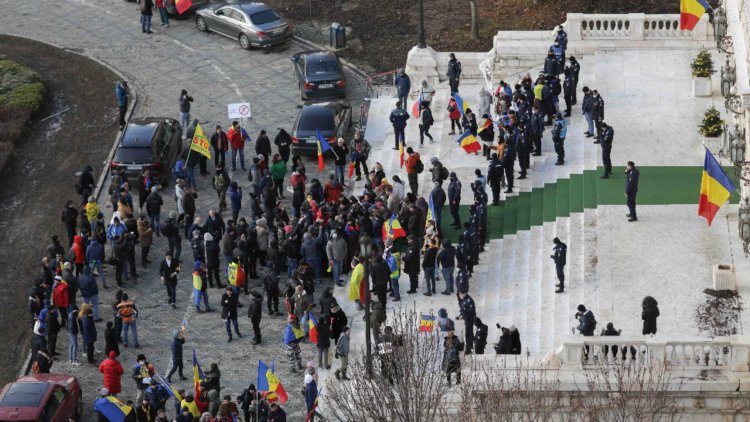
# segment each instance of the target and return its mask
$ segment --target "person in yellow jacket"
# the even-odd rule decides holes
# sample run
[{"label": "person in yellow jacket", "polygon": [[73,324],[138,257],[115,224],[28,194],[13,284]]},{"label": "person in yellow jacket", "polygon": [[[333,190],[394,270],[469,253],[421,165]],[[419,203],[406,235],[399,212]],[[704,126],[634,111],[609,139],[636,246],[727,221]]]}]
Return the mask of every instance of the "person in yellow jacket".
[{"label": "person in yellow jacket", "polygon": [[183,414],[186,408],[189,412],[193,417],[196,421],[200,418],[201,414],[195,401],[192,393],[187,393],[185,397],[181,402],[180,406]]},{"label": "person in yellow jacket", "polygon": [[205,268],[202,262],[199,260],[194,262],[194,270],[192,274],[194,293],[194,301],[196,309],[196,312],[201,313],[205,312],[200,309],[201,297],[203,300],[206,313],[211,311],[208,301],[208,297]]},{"label": "person in yellow jacket", "polygon": [[365,287],[364,278],[365,268],[359,257],[354,257],[351,264],[353,269],[350,280],[349,289],[349,300],[356,302],[360,311],[364,309],[363,303],[365,302]]},{"label": "person in yellow jacket", "polygon": [[98,205],[94,196],[89,196],[87,204],[85,206],[86,215],[89,223],[91,227],[91,232],[93,233],[95,227],[95,223],[98,216],[100,212]]}]

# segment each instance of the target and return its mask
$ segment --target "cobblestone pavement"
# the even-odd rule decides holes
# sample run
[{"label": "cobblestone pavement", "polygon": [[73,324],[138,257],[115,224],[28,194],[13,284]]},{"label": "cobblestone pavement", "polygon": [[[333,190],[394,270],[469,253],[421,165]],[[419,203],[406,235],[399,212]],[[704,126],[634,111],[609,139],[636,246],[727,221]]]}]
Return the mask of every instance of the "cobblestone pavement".
[{"label": "cobblestone pavement", "polygon": [[[163,116],[178,117],[177,96],[183,87],[195,98],[191,113],[209,128],[216,124],[228,125],[226,104],[250,100],[253,115],[247,127],[253,140],[261,129],[266,129],[273,140],[277,127],[290,128],[301,104],[289,61],[291,55],[307,48],[293,41],[282,51],[244,51],[235,41],[213,34],[200,33],[191,19],[170,21],[170,28],[160,28],[158,14],[153,19],[154,35],[141,34],[138,8],[134,3],[111,0],[103,3],[91,0],[38,0],[16,4],[0,17],[0,32],[32,38],[82,53],[106,63],[120,71],[139,94],[135,116]],[[158,262],[167,246],[163,238],[156,238],[150,257],[155,262],[144,270],[139,267],[139,284],[126,283],[126,291],[133,296],[140,311],[138,323],[140,350],[121,348],[120,360],[125,368],[122,399],[135,398],[135,383],[128,375],[137,354],[144,353],[161,374],[166,374],[170,364],[169,337],[185,318],[188,322],[185,349],[185,374],[191,380],[174,384],[181,388],[192,389],[191,351],[196,348],[201,365],[206,369],[214,362],[218,363],[222,372],[223,393],[235,395],[256,379],[257,360],[276,361],[278,374],[290,396],[286,408],[292,420],[301,420],[304,413],[304,401],[298,391],[302,388],[302,376],[292,374],[287,368],[282,336],[286,318],[262,316],[263,344],[252,347],[251,325],[246,315],[248,300],[241,296],[245,307],[240,309],[240,329],[244,337],[229,344],[219,312],[195,315],[189,269],[193,265],[188,243],[183,240],[183,272],[178,281],[177,311],[166,306],[164,289],[158,278]],[[72,367],[63,359],[54,364],[53,371],[73,373],[81,380],[86,404],[90,403],[101,384],[101,376],[93,366]],[[209,188],[211,179],[199,176],[198,216],[206,216],[209,208],[217,207],[216,194]],[[363,80],[347,70],[350,93],[356,120],[364,89]],[[99,295],[105,320],[112,320],[109,310],[115,290],[111,288]],[[161,217],[176,208],[173,199],[173,187],[169,186],[162,192],[165,202]],[[303,361],[311,360],[316,349],[311,343],[302,346]],[[245,173],[239,172],[230,173],[248,193],[249,188]],[[209,293],[209,303],[217,309],[221,291],[213,288]],[[105,193],[99,200],[109,221],[112,211]],[[99,333],[98,350],[103,350],[104,322],[96,325]],[[312,160],[307,160],[310,177],[320,177]],[[67,336],[61,334],[58,349],[62,351],[67,349]],[[247,156],[253,156],[254,143],[246,146]],[[114,269],[109,267],[106,276],[114,281]],[[84,420],[91,420],[90,408],[87,404]],[[247,200],[240,215],[249,216]],[[114,96],[101,99],[115,106]],[[260,288],[260,281],[253,281],[253,286]],[[173,413],[171,401],[168,406],[169,415]],[[325,172],[333,171],[331,162]]]}]

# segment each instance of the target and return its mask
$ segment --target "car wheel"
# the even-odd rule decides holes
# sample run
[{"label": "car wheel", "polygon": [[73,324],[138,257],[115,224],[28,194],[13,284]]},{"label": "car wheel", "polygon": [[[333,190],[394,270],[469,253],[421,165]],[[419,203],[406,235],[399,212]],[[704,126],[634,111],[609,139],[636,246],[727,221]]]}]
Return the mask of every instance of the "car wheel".
[{"label": "car wheel", "polygon": [[83,406],[82,401],[82,393],[79,393],[76,405],[76,409],[72,419],[77,422],[81,421],[82,419]]},{"label": "car wheel", "polygon": [[243,33],[244,34],[240,34],[238,38],[240,45],[243,49],[249,50],[251,48],[251,44],[249,38]]},{"label": "car wheel", "polygon": [[206,22],[204,18],[199,16],[197,17],[196,18],[196,25],[198,29],[199,30],[203,32],[208,32],[208,27]]}]

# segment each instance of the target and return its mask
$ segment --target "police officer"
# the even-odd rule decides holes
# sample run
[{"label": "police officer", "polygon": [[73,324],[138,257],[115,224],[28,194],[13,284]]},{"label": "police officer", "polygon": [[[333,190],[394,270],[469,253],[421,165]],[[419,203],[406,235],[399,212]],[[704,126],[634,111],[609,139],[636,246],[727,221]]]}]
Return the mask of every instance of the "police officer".
[{"label": "police officer", "polygon": [[459,181],[455,172],[451,172],[449,176],[450,183],[449,184],[447,193],[450,211],[454,221],[451,226],[454,228],[462,228],[459,212],[459,208],[461,197],[461,192],[462,186],[460,181]]},{"label": "police officer", "polygon": [[481,194],[477,194],[475,197],[475,210],[476,216],[478,237],[479,249],[480,253],[484,251],[484,244],[487,240],[487,217],[486,200],[483,199],[486,198],[486,193],[483,198]]},{"label": "police officer", "polygon": [[409,116],[407,112],[402,108],[402,102],[397,100],[396,107],[390,114],[389,119],[394,129],[394,140],[395,138],[394,150],[399,150],[399,142],[405,142],[405,129]]},{"label": "police officer", "polygon": [[541,156],[541,142],[543,137],[544,127],[544,116],[539,108],[535,107],[532,113],[530,118],[529,125],[530,136],[532,137],[534,149],[533,156]]},{"label": "police officer", "polygon": [[628,219],[629,222],[637,221],[636,206],[636,195],[638,190],[639,176],[639,170],[635,167],[634,162],[628,160],[626,171],[626,182],[625,195],[627,199],[627,205],[629,210]]},{"label": "police officer", "polygon": [[450,53],[449,58],[447,74],[449,81],[449,85],[451,89],[451,94],[458,92],[460,77],[462,71],[461,62],[457,60],[454,53]]},{"label": "police officer", "polygon": [[465,321],[465,329],[466,343],[465,354],[471,354],[473,349],[474,331],[473,332],[474,321],[476,317],[476,308],[473,299],[469,296],[467,291],[460,291],[458,294],[460,310],[460,316],[457,318]]},{"label": "police officer", "polygon": [[573,86],[572,103],[573,105],[577,104],[577,87],[579,79],[580,65],[577,61],[573,55],[569,59],[570,64],[569,67],[571,74],[573,82]]},{"label": "police officer", "polygon": [[602,98],[599,94],[597,90],[592,90],[592,117],[594,121],[596,128],[596,139],[595,144],[599,144],[601,142],[601,138],[603,129],[604,109],[604,102]]},{"label": "police officer", "polygon": [[602,159],[605,171],[601,178],[606,179],[612,174],[612,167],[610,155],[611,154],[612,144],[614,133],[613,129],[607,123],[603,122],[601,123],[602,131],[601,137]]},{"label": "police officer", "polygon": [[564,268],[566,264],[567,245],[560,240],[557,236],[553,241],[554,245],[552,258],[556,266],[557,275],[559,282],[556,286],[557,288],[556,293],[560,293],[564,292]]},{"label": "police officer", "polygon": [[552,129],[552,138],[555,150],[557,154],[557,160],[555,164],[559,166],[564,164],[565,151],[564,150],[564,142],[567,132],[567,123],[564,117],[559,113],[557,113],[555,122]]},{"label": "police officer", "polygon": [[564,117],[571,117],[571,109],[573,104],[574,88],[575,90],[572,74],[570,69],[566,68],[564,72],[565,76],[562,89],[565,103],[565,112]]},{"label": "police officer", "polygon": [[519,180],[526,179],[527,171],[530,166],[530,153],[528,132],[526,131],[524,126],[518,126],[518,129],[516,139],[516,145],[520,169]]},{"label": "police officer", "polygon": [[514,164],[516,157],[516,142],[517,134],[513,133],[511,128],[506,128],[505,144],[505,148],[503,156],[502,163],[505,172],[507,188],[505,193],[513,193],[514,169]]},{"label": "police officer", "polygon": [[502,183],[503,171],[503,167],[501,162],[498,157],[497,153],[493,153],[491,161],[489,165],[487,178],[491,188],[492,192],[493,200],[492,205],[499,205],[500,201],[500,194]]}]

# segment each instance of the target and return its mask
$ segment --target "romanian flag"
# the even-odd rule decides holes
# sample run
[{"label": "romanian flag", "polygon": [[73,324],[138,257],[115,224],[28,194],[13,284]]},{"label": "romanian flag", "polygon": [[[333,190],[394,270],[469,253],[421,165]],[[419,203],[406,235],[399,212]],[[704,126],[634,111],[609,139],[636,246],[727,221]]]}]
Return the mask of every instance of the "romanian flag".
[{"label": "romanian flag", "polygon": [[185,12],[188,8],[192,6],[192,0],[175,0],[175,6],[178,13],[179,14],[181,14]]},{"label": "romanian flag", "polygon": [[108,396],[96,400],[94,404],[95,410],[111,422],[124,422],[127,416],[133,412],[133,407],[123,404],[120,400],[113,396]]},{"label": "romanian flag", "polygon": [[155,374],[154,377],[160,385],[161,385],[166,389],[170,396],[174,397],[176,401],[181,402],[184,398],[179,394],[178,390],[173,387],[159,374]]},{"label": "romanian flag", "polygon": [[389,220],[385,221],[382,227],[382,235],[383,241],[390,238],[390,239],[394,240],[401,237],[406,237],[406,232],[405,232],[395,214],[392,214]]},{"label": "romanian flag", "polygon": [[468,153],[476,152],[481,149],[481,147],[477,140],[475,136],[470,133],[472,132],[468,130],[459,137],[457,141],[460,146]]},{"label": "romanian flag", "polygon": [[711,7],[706,0],[681,0],[680,5],[680,30],[693,30],[700,19]]},{"label": "romanian flag", "polygon": [[426,219],[426,223],[428,223],[432,220],[436,219],[437,214],[435,210],[433,198],[433,196],[431,192],[429,198],[428,203],[428,207]]},{"label": "romanian flag", "polygon": [[400,164],[400,168],[403,168],[405,162],[404,155],[404,144],[403,139],[400,143],[399,141],[399,154]]},{"label": "romanian flag", "polygon": [[453,96],[456,103],[457,107],[463,117],[465,115],[465,111],[469,108],[468,104],[462,99],[458,93],[453,93]]},{"label": "romanian flag", "polygon": [[491,127],[492,125],[492,121],[493,120],[489,119],[482,118],[479,123],[477,132],[478,134]]},{"label": "romanian flag", "polygon": [[209,159],[211,158],[210,145],[208,140],[200,124],[196,124],[194,136],[191,142],[190,150],[205,156]]},{"label": "romanian flag", "polygon": [[428,315],[422,314],[421,317],[419,329],[420,332],[432,332],[433,330],[435,321],[435,317],[431,315]]},{"label": "romanian flag", "polygon": [[270,402],[274,402],[280,400],[282,404],[287,403],[288,397],[283,386],[275,375],[273,368],[269,368],[262,360],[259,360],[258,373],[258,378],[256,387],[258,391],[265,392],[266,399]]},{"label": "romanian flag", "polygon": [[284,339],[284,344],[289,344],[293,342],[303,338],[305,336],[304,331],[301,326],[299,328],[295,328],[292,324],[288,324],[285,332]]},{"label": "romanian flag", "polygon": [[317,345],[318,341],[318,331],[317,327],[318,323],[312,312],[308,312],[308,329],[309,327],[308,334],[311,342]]},{"label": "romanian flag", "polygon": [[726,174],[710,151],[706,149],[699,202],[699,206],[698,215],[707,219],[709,227],[720,208],[730,197],[735,190],[734,184]]},{"label": "romanian flag", "polygon": [[318,146],[318,150],[317,154],[318,158],[318,165],[319,171],[323,171],[324,167],[324,158],[323,154],[331,149],[328,140],[325,139],[319,131],[320,130],[316,129],[316,134],[318,141],[317,140]]},{"label": "romanian flag", "polygon": [[420,92],[420,95],[413,105],[412,110],[412,114],[414,118],[419,118],[421,109],[422,99],[422,95]]},{"label": "romanian flag", "polygon": [[203,372],[197,359],[195,349],[193,349],[193,372],[194,378],[195,398],[195,402],[198,407],[201,411],[205,411],[208,407],[208,403],[199,401],[198,398],[200,397],[201,389],[200,385],[201,381],[205,378],[205,374]]},{"label": "romanian flag", "polygon": [[355,162],[353,161],[351,161],[349,165],[348,172],[348,179],[350,179],[352,178],[355,171]]}]

